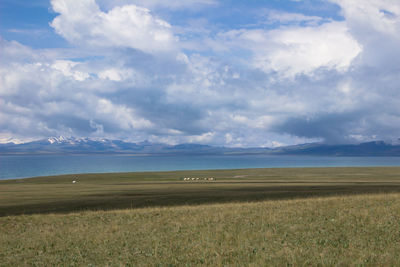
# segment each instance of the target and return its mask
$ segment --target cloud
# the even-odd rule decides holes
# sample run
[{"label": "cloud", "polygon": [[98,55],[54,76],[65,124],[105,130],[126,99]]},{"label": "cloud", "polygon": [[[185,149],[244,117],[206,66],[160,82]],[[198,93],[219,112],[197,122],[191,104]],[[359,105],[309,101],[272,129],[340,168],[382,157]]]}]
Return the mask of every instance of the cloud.
[{"label": "cloud", "polygon": [[150,53],[171,51],[175,49],[176,42],[176,38],[170,30],[171,25],[165,21],[155,17],[151,13],[148,9],[132,5],[117,6],[107,12],[102,12],[94,0],[71,1],[63,0],[52,0],[51,3],[54,11],[60,14],[50,23],[56,32],[72,43],[80,46],[101,47],[127,47],[136,49]]},{"label": "cloud", "polygon": [[252,65],[268,73],[275,72],[285,77],[292,77],[299,74],[305,74],[310,75],[316,70],[320,68],[333,69],[340,72],[347,71],[353,61],[362,50],[362,46],[351,36],[345,23],[343,22],[329,22],[316,26],[289,26],[271,30],[254,29],[250,30],[243,29],[230,31],[221,35],[221,39],[231,44],[231,46],[237,46],[249,51],[252,55]]},{"label": "cloud", "polygon": [[[273,11],[267,14],[267,19],[250,27],[233,28],[229,25],[212,25],[206,18],[185,24],[190,18],[177,22],[172,16],[196,5],[224,8],[212,1],[175,2],[176,8],[169,9],[160,1],[141,2],[133,1],[105,2],[52,0],[52,7],[58,14],[50,25],[72,45],[67,49],[34,49],[14,41],[0,40],[0,140],[28,140],[57,135],[88,137],[117,138],[132,141],[150,140],[155,142],[182,143],[188,142],[232,146],[272,146],[317,141],[335,143],[396,138],[400,129],[399,82],[400,48],[399,5],[394,1],[334,1],[341,9],[343,20],[325,19],[317,15]],[[161,19],[156,11],[170,15]]]},{"label": "cloud", "polygon": [[[111,102],[102,95],[110,85],[101,80],[109,79],[110,74],[101,70],[97,73],[91,68],[92,73],[85,71],[91,63],[83,62],[76,62],[69,60],[56,60],[45,57],[37,57],[37,51],[28,48],[14,42],[9,42],[2,40],[1,45],[5,51],[13,51],[16,55],[21,54],[24,58],[8,57],[0,65],[0,93],[3,108],[0,114],[4,119],[0,121],[0,127],[3,131],[12,133],[14,137],[23,136],[27,133],[31,136],[48,136],[61,134],[89,136],[96,133],[101,128],[105,134],[112,132],[120,132],[139,131],[153,127],[152,123],[146,119],[137,115],[135,108],[125,105]],[[129,71],[122,70],[119,75],[131,75]],[[128,84],[133,83],[129,79]]]},{"label": "cloud", "polygon": [[[78,81],[83,81],[88,78],[89,78],[89,74],[81,71],[76,70],[72,70],[72,69],[79,64],[76,62],[65,60],[57,60],[50,66],[54,69],[60,71],[63,75],[71,77]],[[37,62],[38,66],[42,66],[42,64]]]},{"label": "cloud", "polygon": [[266,23],[268,24],[279,23],[279,25],[301,24],[308,25],[317,25],[325,21],[326,23],[326,20],[321,17],[317,16],[309,16],[299,13],[293,13],[285,12],[274,10],[268,10],[266,13],[267,18]]},{"label": "cloud", "polygon": [[379,68],[392,68],[399,63],[398,56],[400,52],[397,48],[400,44],[400,39],[399,35],[400,29],[400,6],[398,1],[387,0],[381,1],[374,0],[362,1],[339,1],[333,1],[340,5],[350,32],[358,42],[362,43],[365,51],[362,56],[363,64]]},{"label": "cloud", "polygon": [[[334,0],[330,0],[338,5],[342,8],[342,12],[351,28],[355,30],[363,28],[364,30],[384,33],[392,35],[397,33],[400,27],[400,9],[398,1],[394,0],[368,0],[364,1],[358,0],[354,1]],[[364,35],[365,31],[359,31],[360,35]]]},{"label": "cloud", "polygon": [[184,1],[178,0],[171,0],[167,1],[161,0],[119,0],[111,1],[106,0],[102,1],[99,1],[101,5],[103,5],[108,8],[112,8],[112,7],[125,5],[134,4],[138,6],[142,6],[148,8],[152,10],[161,8],[164,9],[174,10],[189,9],[197,9],[200,7],[214,6],[218,4],[218,0],[188,0]]}]

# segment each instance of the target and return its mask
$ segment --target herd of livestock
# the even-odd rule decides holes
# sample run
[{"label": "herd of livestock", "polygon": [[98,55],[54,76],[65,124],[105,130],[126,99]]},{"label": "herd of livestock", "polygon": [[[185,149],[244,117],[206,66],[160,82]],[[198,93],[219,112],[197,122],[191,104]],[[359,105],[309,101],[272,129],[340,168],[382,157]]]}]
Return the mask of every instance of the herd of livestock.
[{"label": "herd of livestock", "polygon": [[182,179],[185,181],[197,181],[201,180],[210,181],[214,181],[216,180],[212,177],[206,178],[196,178],[190,177],[186,177]]}]

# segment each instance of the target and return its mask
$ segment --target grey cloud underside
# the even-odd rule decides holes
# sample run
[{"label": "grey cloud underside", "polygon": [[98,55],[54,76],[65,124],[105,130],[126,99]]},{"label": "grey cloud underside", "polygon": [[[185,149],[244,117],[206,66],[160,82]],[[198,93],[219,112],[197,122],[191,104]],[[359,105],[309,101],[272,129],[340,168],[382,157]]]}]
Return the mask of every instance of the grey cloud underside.
[{"label": "grey cloud underside", "polygon": [[178,130],[188,134],[201,134],[205,129],[198,124],[198,121],[205,117],[204,113],[201,109],[194,107],[188,103],[182,103],[178,105],[175,103],[165,103],[165,97],[162,92],[155,91],[151,92],[145,91],[135,92],[132,90],[125,90],[109,97],[109,99],[116,103],[135,108],[138,115],[151,121],[157,125],[157,128],[147,131],[148,133],[155,134],[162,134],[163,130],[169,128]]},{"label": "grey cloud underside", "polygon": [[278,132],[285,133],[296,136],[300,136],[308,138],[317,138],[324,137],[325,141],[331,143],[346,143],[351,139],[348,134],[354,133],[354,129],[358,126],[362,117],[359,113],[354,113],[338,114],[321,114],[313,118],[293,117],[289,118],[279,125],[275,126],[274,130]]}]

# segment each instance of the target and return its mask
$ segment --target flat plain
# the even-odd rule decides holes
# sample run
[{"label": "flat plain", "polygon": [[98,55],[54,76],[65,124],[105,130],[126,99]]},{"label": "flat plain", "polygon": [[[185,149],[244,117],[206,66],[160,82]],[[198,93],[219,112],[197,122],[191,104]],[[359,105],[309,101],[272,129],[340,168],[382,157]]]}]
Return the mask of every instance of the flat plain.
[{"label": "flat plain", "polygon": [[[191,171],[153,172],[65,175],[0,181],[0,216],[24,214],[45,213],[61,213],[74,211],[99,209],[104,210],[130,208],[139,208],[159,206],[173,206],[212,203],[241,202],[320,196],[389,192],[400,192],[400,168],[394,167],[376,167],[364,168],[285,168]],[[199,178],[199,180],[184,181],[184,177]],[[215,181],[207,181],[203,179],[213,177]]]},{"label": "flat plain", "polygon": [[[73,265],[118,266],[122,265],[145,266],[189,266],[206,265],[210,266],[315,265],[354,265],[367,266],[386,265],[391,266],[400,264],[398,249],[400,243],[400,168],[301,168],[155,172],[69,175],[0,181],[0,265]],[[200,178],[196,180],[185,181],[184,177]],[[213,177],[213,181],[203,179]]]}]

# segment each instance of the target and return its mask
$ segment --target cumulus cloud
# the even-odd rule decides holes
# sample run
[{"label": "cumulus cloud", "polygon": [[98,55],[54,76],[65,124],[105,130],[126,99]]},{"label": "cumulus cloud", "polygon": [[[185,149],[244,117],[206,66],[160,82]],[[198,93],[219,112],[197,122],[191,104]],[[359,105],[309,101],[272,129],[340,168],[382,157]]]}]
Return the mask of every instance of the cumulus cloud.
[{"label": "cumulus cloud", "polygon": [[347,71],[352,62],[362,50],[362,46],[349,34],[346,23],[342,22],[329,22],[321,25],[313,26],[298,26],[284,27],[272,30],[253,29],[251,30],[235,30],[224,33],[221,37],[225,42],[230,42],[232,46],[239,46],[252,52],[252,65],[268,73],[273,72],[279,73],[283,76],[287,77],[294,76],[298,74],[310,74],[319,68],[332,69],[336,70],[340,72]]},{"label": "cumulus cloud", "polygon": [[[1,115],[4,119],[0,121],[0,127],[3,131],[22,137],[28,132],[30,136],[41,137],[62,134],[67,135],[90,136],[100,129],[104,132],[119,132],[137,131],[153,127],[152,123],[136,114],[135,108],[112,102],[102,95],[110,85],[100,81],[105,78],[109,79],[110,73],[104,77],[104,70],[97,73],[89,73],[85,71],[87,63],[68,60],[56,60],[44,57],[38,59],[37,52],[14,42],[9,42],[2,40],[1,45],[6,50],[24,53],[24,59],[12,58],[12,64],[8,66],[8,62],[1,62],[0,69],[1,78],[0,83],[0,95],[2,99],[2,107]],[[123,76],[124,72],[117,74]],[[35,63],[26,63],[31,61]]]},{"label": "cumulus cloud", "polygon": [[[76,62],[65,60],[57,60],[50,66],[54,69],[59,71],[65,76],[69,76],[74,78],[75,80],[80,81],[84,81],[85,79],[89,78],[89,74],[81,71],[75,70],[73,70],[74,67],[78,65],[78,63]],[[42,63],[37,63],[38,66],[42,66]]]},{"label": "cumulus cloud", "polygon": [[154,17],[151,13],[149,9],[133,5],[117,6],[107,12],[102,12],[94,0],[71,1],[63,0],[52,0],[51,3],[54,11],[60,14],[50,23],[56,32],[72,43],[79,45],[95,46],[100,47],[128,47],[138,49],[149,53],[170,51],[175,49],[176,38],[170,30],[171,25],[164,20]]},{"label": "cumulus cloud", "polygon": [[[397,1],[335,1],[338,4],[345,19],[342,23],[346,25],[348,33],[362,48],[351,64],[351,68],[333,77],[336,84],[326,88],[325,97],[330,96],[329,101],[319,108],[320,113],[310,113],[304,116],[292,116],[277,126],[277,130],[298,136],[321,136],[327,141],[333,142],[364,141],[374,139],[397,139],[399,130],[397,122],[399,118],[400,112],[397,101],[400,97],[398,83],[399,71],[397,67],[399,63],[399,39],[400,29],[399,10],[400,6]],[[332,78],[324,76],[318,73],[318,77],[327,86]],[[324,97],[317,94],[318,101],[323,101]],[[321,88],[325,87],[322,83]]]},{"label": "cumulus cloud", "polygon": [[346,19],[346,23],[348,26],[352,35],[359,42],[363,44],[365,51],[362,56],[363,63],[372,67],[383,68],[392,68],[399,63],[398,56],[400,52],[397,48],[400,43],[400,39],[399,35],[400,29],[400,6],[398,1],[389,0],[377,1],[379,0],[357,1],[340,1],[336,1],[342,8],[342,12]]}]

